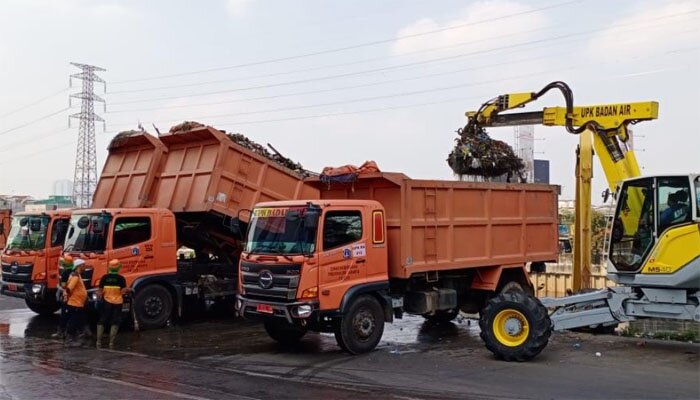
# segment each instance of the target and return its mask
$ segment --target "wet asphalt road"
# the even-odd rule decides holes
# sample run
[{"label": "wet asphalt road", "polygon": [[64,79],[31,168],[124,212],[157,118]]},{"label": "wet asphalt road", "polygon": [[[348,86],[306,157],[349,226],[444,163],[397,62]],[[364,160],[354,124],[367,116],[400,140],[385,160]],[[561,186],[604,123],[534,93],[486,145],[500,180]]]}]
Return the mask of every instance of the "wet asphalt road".
[{"label": "wet asphalt road", "polygon": [[115,350],[86,348],[68,349],[50,338],[58,318],[40,318],[24,308],[24,302],[2,296],[0,300],[0,399],[62,398],[79,399],[131,398],[230,399],[306,398],[344,399],[365,397],[402,399],[411,398],[532,399],[565,398],[588,399],[606,398],[625,399],[700,399],[700,345],[567,333],[554,335],[548,348],[534,361],[527,363],[508,363],[496,361],[482,345],[475,324],[466,320],[442,326],[426,324],[421,318],[410,317],[387,327],[382,343],[376,351],[362,356],[349,356],[338,349],[332,335],[308,334],[297,349],[284,348],[271,341],[259,325],[226,317],[199,318],[180,323],[173,327],[152,331],[121,333]]}]

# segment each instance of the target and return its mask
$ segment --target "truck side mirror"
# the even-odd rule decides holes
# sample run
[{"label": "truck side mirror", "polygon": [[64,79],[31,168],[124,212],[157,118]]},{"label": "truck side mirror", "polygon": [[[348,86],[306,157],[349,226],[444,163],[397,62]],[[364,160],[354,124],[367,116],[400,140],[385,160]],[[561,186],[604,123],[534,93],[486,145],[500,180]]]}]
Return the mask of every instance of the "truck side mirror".
[{"label": "truck side mirror", "polygon": [[19,225],[22,227],[27,226],[29,219],[26,217],[24,217],[19,220]]},{"label": "truck side mirror", "polygon": [[89,219],[87,216],[83,216],[78,219],[77,224],[78,228],[82,229],[86,229],[89,225],[90,220]]},{"label": "truck side mirror", "polygon": [[318,227],[318,223],[320,214],[317,210],[307,210],[307,211],[304,215],[304,226],[308,229],[315,229]]},{"label": "truck side mirror", "polygon": [[92,221],[93,231],[93,232],[98,234],[103,233],[104,229],[104,222],[102,218],[103,217],[93,217]]}]

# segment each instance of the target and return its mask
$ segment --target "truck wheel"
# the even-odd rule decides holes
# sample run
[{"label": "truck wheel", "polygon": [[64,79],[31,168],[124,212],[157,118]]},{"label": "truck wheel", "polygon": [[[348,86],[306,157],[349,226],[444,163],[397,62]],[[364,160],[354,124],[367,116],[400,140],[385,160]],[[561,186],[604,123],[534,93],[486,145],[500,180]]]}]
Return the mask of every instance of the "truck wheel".
[{"label": "truck wheel", "polygon": [[293,345],[299,342],[306,333],[307,329],[300,328],[287,324],[280,323],[272,321],[265,321],[264,326],[267,333],[274,340],[284,345]]},{"label": "truck wheel", "polygon": [[356,298],[351,305],[346,313],[341,319],[335,330],[335,337],[338,344],[342,349],[352,354],[359,354],[371,351],[376,347],[382,336],[384,328],[384,313],[382,307],[376,299],[369,295],[363,295]]},{"label": "truck wheel", "polygon": [[170,292],[164,287],[160,285],[154,284],[139,290],[135,297],[135,314],[138,321],[140,329],[150,329],[164,327],[171,316],[173,308],[173,301]]},{"label": "truck wheel", "polygon": [[422,315],[428,322],[438,324],[444,323],[448,323],[455,319],[459,314],[459,309],[453,309],[449,310],[437,310],[434,315]]},{"label": "truck wheel", "polygon": [[29,301],[30,300],[25,299],[25,303],[30,310],[42,316],[48,316],[53,314],[60,308],[60,304],[55,301],[49,301],[41,303],[37,303]]},{"label": "truck wheel", "polygon": [[481,331],[480,335],[486,346],[497,358],[507,361],[527,361],[538,355],[546,346],[551,333],[551,322],[546,308],[535,298],[521,291],[513,290],[505,293],[501,293],[488,301],[485,307],[481,310],[479,323]]}]

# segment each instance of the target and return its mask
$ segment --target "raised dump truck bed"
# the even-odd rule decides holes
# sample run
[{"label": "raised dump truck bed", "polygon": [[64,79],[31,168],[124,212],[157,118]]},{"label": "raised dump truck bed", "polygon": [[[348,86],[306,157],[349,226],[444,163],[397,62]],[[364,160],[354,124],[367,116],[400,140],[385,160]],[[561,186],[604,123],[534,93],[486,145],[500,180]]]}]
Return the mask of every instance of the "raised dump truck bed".
[{"label": "raised dump truck bed", "polygon": [[108,156],[98,182],[93,199],[92,208],[124,208],[149,207],[153,205],[153,187],[159,175],[162,161],[167,152],[165,145],[157,138],[145,132],[123,132],[116,136],[111,142],[108,148]]},{"label": "raised dump truck bed", "polygon": [[[531,262],[543,262],[557,260],[558,231],[557,186],[534,184],[484,183],[412,179],[401,173],[374,173],[360,176],[353,184],[325,183],[316,178],[308,180],[320,190],[321,199],[366,199],[379,201],[386,211],[389,277],[404,279],[418,273],[476,267],[524,265]],[[489,279],[486,275],[480,279]]]},{"label": "raised dump truck bed", "polygon": [[167,151],[155,190],[155,206],[169,209],[176,213],[183,212],[208,212],[212,211],[235,218],[241,209],[251,209],[257,202],[298,199],[315,199],[319,196],[318,189],[304,183],[303,176],[247,149],[231,140],[225,133],[211,127],[202,126],[185,132],[171,133],[160,136],[160,140],[166,145]]}]

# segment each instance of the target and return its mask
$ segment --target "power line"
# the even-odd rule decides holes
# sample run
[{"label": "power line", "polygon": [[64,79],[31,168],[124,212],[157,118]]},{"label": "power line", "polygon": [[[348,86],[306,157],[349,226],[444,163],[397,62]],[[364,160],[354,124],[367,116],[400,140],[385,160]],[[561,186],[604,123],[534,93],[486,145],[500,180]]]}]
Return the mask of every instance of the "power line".
[{"label": "power line", "polygon": [[6,130],[0,132],[0,135],[4,135],[6,134],[25,127],[35,123],[46,119],[66,111],[70,108],[68,107],[62,109],[43,116],[25,123]]},{"label": "power line", "polygon": [[[557,72],[564,70],[574,70],[579,69],[593,65],[600,66],[602,63],[593,63],[589,64],[577,64],[561,69],[555,69],[542,71],[515,76],[503,77],[488,81],[471,82],[462,84],[411,92],[397,93],[389,95],[378,96],[327,103],[266,110],[260,110],[248,112],[234,113],[194,117],[185,118],[188,119],[214,118],[255,114],[269,112],[288,111],[298,109],[311,108],[332,105],[361,102],[387,98],[401,97],[409,95],[443,91],[471,86],[483,85],[511,80],[516,80],[529,77]],[[376,110],[395,109],[391,107],[360,111],[344,112],[307,116],[282,118],[240,122],[235,124],[248,124],[289,121],[296,120],[362,113]],[[155,123],[159,123],[175,121],[179,120],[168,120],[150,121]],[[124,124],[117,124],[114,126],[130,126],[129,122]],[[679,52],[671,50],[664,53],[673,54]],[[220,124],[220,126],[226,126],[232,124]],[[658,70],[658,72],[664,72],[667,70]],[[432,102],[420,104],[435,104]],[[483,98],[486,96],[482,96],[478,98]]]},{"label": "power line", "polygon": [[[22,136],[20,140],[15,141],[8,144],[4,143],[2,148],[0,148],[0,153],[5,152],[14,152],[16,147],[27,144],[35,145],[36,143],[31,141],[32,137],[28,138],[26,136]],[[30,135],[38,138],[45,139],[52,136],[66,132],[70,128],[66,128],[58,131],[53,131],[45,132],[41,134],[37,135]]]},{"label": "power line", "polygon": [[276,58],[228,66],[218,67],[186,72],[142,78],[117,81],[112,84],[120,84],[153,80],[192,75],[222,70],[232,69],[260,65],[309,57],[340,52],[354,49],[388,43],[405,39],[423,36],[482,24],[524,15],[531,14],[564,6],[571,4],[578,3],[587,0],[570,0],[559,3],[519,12],[477,21],[459,24],[439,29],[385,39],[362,43],[331,49],[324,50],[292,56]]},{"label": "power line", "polygon": [[[471,71],[505,65],[508,65],[516,63],[543,59],[543,57],[536,56],[517,60],[507,63],[496,63],[474,67],[460,68],[460,69],[416,76],[355,85],[350,85],[331,88],[297,92],[275,95],[252,97],[237,99],[212,102],[183,105],[168,106],[167,109],[181,108],[227,104],[243,102],[249,101],[264,100],[302,95],[341,91],[351,89],[370,87],[387,84],[428,78],[453,74],[462,72]],[[107,112],[111,114],[131,112],[150,111],[157,111],[166,109],[163,107],[146,108],[121,110]]]},{"label": "power line", "polygon": [[401,54],[370,58],[361,60],[311,67],[301,69],[233,78],[214,80],[184,84],[171,85],[155,87],[126,90],[112,91],[108,93],[109,95],[152,91],[179,88],[192,87],[254,79],[263,78],[307,72],[354,65],[383,60],[391,58],[408,56],[463,46],[470,44],[481,43],[485,41],[505,38],[515,36],[520,36],[524,34],[545,30],[549,30],[558,26],[565,26],[565,24],[535,28],[502,35],[494,36],[478,40],[474,40],[448,45],[413,51]]},{"label": "power line", "polygon": [[31,107],[44,101],[48,99],[58,95],[66,91],[69,88],[64,88],[60,90],[51,94],[40,98],[34,101],[14,110],[9,112],[2,115],[0,115],[0,119],[11,115]]},{"label": "power line", "polygon": [[[373,96],[325,103],[305,105],[243,112],[232,113],[191,117],[186,119],[200,119],[215,118],[244,115],[248,115],[273,112],[299,110],[300,109],[323,107],[333,105],[338,105],[392,98],[409,96],[419,94],[431,93],[457,89],[471,86],[475,86],[488,84],[503,81],[502,76],[497,79],[465,83],[421,90],[396,93],[387,95]],[[165,120],[150,121],[154,123],[159,123],[177,121],[173,119]],[[513,77],[510,79],[517,79],[530,76],[533,74],[525,74],[525,75]],[[538,74],[555,72],[559,69],[555,69],[536,73]],[[118,126],[132,125],[129,123],[123,124],[114,124]]]},{"label": "power line", "polygon": [[[429,64],[437,62],[452,60],[479,54],[484,54],[502,50],[510,50],[529,46],[535,44],[545,43],[579,36],[583,36],[609,29],[613,27],[604,27],[546,38],[533,40],[514,44],[472,51],[455,55],[435,58],[427,60],[411,62],[397,65],[331,75],[302,79],[271,84],[259,85],[230,89],[195,93],[187,95],[182,95],[164,96],[118,102],[113,102],[112,105],[135,104],[205,96],[237,92],[299,84],[333,79],[361,75]],[[700,9],[687,13],[679,13],[666,15],[649,20],[650,21],[659,20],[683,14],[698,13]],[[614,27],[634,25],[634,24],[620,24]],[[645,29],[650,28],[648,27],[635,28],[630,30]]]}]

